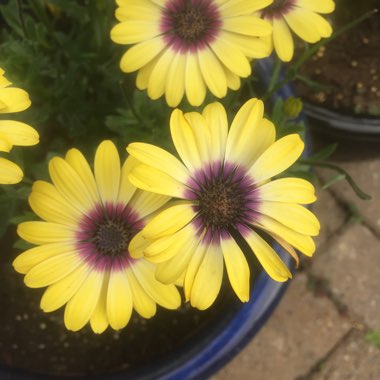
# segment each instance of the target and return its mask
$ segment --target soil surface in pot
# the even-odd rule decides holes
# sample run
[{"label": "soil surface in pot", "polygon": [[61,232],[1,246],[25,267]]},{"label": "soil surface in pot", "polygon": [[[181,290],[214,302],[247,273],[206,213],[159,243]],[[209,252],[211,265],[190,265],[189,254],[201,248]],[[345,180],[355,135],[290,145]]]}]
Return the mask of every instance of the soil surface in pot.
[{"label": "soil surface in pot", "polygon": [[[242,305],[225,281],[221,292],[213,307],[203,312],[193,309],[187,304],[175,311],[167,311],[159,307],[156,316],[149,320],[141,318],[134,311],[131,322],[121,331],[108,330],[100,335],[94,334],[88,326],[76,333],[66,330],[63,324],[63,308],[55,312],[47,314],[40,310],[39,303],[44,289],[29,289],[23,283],[23,276],[15,272],[11,264],[18,253],[9,247],[16,237],[13,231],[2,244],[0,276],[0,363],[12,367],[22,368],[34,372],[61,375],[99,374],[123,370],[127,373],[146,368],[150,365],[178,356],[182,349],[192,346],[198,350],[205,345],[223,329]],[[259,270],[250,272],[252,280],[258,277]],[[251,261],[250,266],[257,267],[257,263]]]},{"label": "soil surface in pot", "polygon": [[[296,81],[296,92],[306,101],[334,110],[338,110],[345,114],[352,115],[380,116],[380,14],[379,12],[320,49],[300,70],[300,75],[318,84],[311,86],[300,80]],[[352,19],[357,16],[352,14]]]}]

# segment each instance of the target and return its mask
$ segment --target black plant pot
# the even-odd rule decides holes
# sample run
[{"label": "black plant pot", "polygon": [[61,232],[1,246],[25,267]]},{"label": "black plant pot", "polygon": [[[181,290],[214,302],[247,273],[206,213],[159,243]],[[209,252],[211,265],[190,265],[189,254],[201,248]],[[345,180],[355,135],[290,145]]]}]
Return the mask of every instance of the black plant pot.
[{"label": "black plant pot", "polygon": [[310,127],[320,133],[327,134],[346,139],[350,139],[372,141],[380,142],[380,118],[372,117],[360,117],[350,116],[309,103],[304,103],[304,110],[310,121]]}]

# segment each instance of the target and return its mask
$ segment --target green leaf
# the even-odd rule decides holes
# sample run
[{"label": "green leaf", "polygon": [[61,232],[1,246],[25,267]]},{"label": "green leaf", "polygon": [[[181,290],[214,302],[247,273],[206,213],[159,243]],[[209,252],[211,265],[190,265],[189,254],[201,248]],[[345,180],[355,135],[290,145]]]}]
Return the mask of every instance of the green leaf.
[{"label": "green leaf", "polygon": [[0,7],[0,11],[2,16],[4,20],[15,33],[20,36],[24,36],[24,33],[22,24],[20,16],[20,12],[17,0],[11,0],[5,5],[1,5]]},{"label": "green leaf", "polygon": [[323,185],[322,189],[326,190],[334,184],[343,180],[346,179],[346,175],[344,174],[337,174],[331,178]]},{"label": "green leaf", "polygon": [[271,119],[275,126],[278,127],[280,124],[283,118],[283,115],[282,110],[284,101],[283,100],[281,97],[278,97],[275,102],[272,113],[272,115]]},{"label": "green leaf", "polygon": [[338,146],[338,144],[336,143],[329,145],[316,153],[313,154],[308,157],[308,160],[311,161],[320,161],[325,160],[331,157],[336,150]]},{"label": "green leaf", "polygon": [[280,128],[279,128],[277,136],[278,139],[287,135],[296,133],[303,134],[305,131],[305,127],[303,123],[299,123],[301,124],[294,124],[286,125]]},{"label": "green leaf", "polygon": [[380,348],[380,330],[371,330],[367,332],[365,336],[365,340],[369,343],[378,348]]}]

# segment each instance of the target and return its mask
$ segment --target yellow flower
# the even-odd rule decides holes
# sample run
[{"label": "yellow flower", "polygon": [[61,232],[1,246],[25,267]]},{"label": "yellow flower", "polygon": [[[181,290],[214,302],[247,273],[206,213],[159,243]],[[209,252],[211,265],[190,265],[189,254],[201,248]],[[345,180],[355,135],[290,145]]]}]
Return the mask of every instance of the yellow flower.
[{"label": "yellow flower", "polygon": [[16,258],[13,264],[17,272],[25,274],[25,284],[30,288],[48,287],[41,300],[41,308],[46,312],[54,311],[66,304],[64,316],[65,325],[70,330],[77,331],[89,322],[94,332],[101,333],[110,325],[114,329],[120,329],[126,326],[134,309],[146,319],[155,315],[157,303],[169,309],[176,309],[180,304],[180,297],[175,285],[164,285],[155,279],[155,266],[144,259],[133,260],[128,253],[128,245],[131,238],[144,227],[147,217],[167,202],[168,197],[137,190],[128,180],[127,175],[136,163],[130,156],[122,166],[116,148],[112,142],[104,141],[98,147],[95,157],[93,174],[88,163],[80,151],[73,149],[69,150],[64,159],[56,157],[49,162],[49,171],[53,184],[42,181],[35,182],[28,202],[36,214],[45,221],[22,222],[18,227],[18,234],[27,241],[37,246],[26,251]]},{"label": "yellow flower", "polygon": [[178,198],[176,202],[154,217],[131,242],[130,249],[132,257],[138,257],[142,254],[150,261],[158,264],[156,277],[164,283],[171,283],[182,277],[186,299],[197,309],[206,309],[214,302],[220,290],[225,264],[230,283],[242,302],[248,301],[250,270],[238,240],[244,239],[271,278],[281,282],[291,277],[290,271],[272,248],[257,231],[260,230],[273,238],[298,262],[295,248],[309,257],[314,253],[315,245],[311,236],[318,235],[320,226],[315,216],[304,205],[315,201],[314,187],[307,181],[297,178],[270,179],[290,167],[301,155],[304,145],[298,134],[292,134],[275,141],[275,129],[273,124],[263,117],[264,109],[262,101],[252,98],[243,105],[235,117],[229,130],[226,112],[220,103],[209,104],[202,113],[193,112],[184,114],[176,108],[171,115],[171,133],[174,144],[182,162],[164,150],[149,144],[133,143],[127,147],[128,152],[142,163],[134,168],[129,175],[131,182],[141,189]]},{"label": "yellow flower", "polygon": [[[39,137],[37,132],[33,128],[26,124],[21,122],[9,120],[0,120],[0,152],[9,152],[13,146],[25,146],[36,145],[39,141]],[[28,95],[24,90],[14,87],[10,87],[11,83],[4,77],[4,70],[0,69],[0,114],[19,112],[28,108],[31,103]],[[0,157],[0,184],[12,184],[20,182],[23,176],[22,170],[14,163],[7,159]]]},{"label": "yellow flower", "polygon": [[264,19],[272,23],[273,27],[273,34],[270,40],[279,58],[283,61],[287,62],[292,59],[294,50],[294,44],[291,30],[303,40],[310,43],[318,42],[322,38],[329,37],[332,33],[332,29],[330,25],[320,14],[327,14],[333,12],[335,8],[335,3],[331,0],[274,0],[273,4],[260,12]]},{"label": "yellow flower", "polygon": [[121,70],[128,73],[138,71],[136,82],[137,87],[142,90],[147,89],[150,99],[157,99],[164,95],[169,106],[175,107],[179,104],[185,93],[190,105],[199,106],[204,100],[208,89],[218,98],[225,97],[228,88],[235,90],[240,87],[240,77],[248,77],[251,73],[250,59],[267,57],[270,53],[269,46],[258,37],[271,35],[271,24],[251,14],[270,4],[272,0],[117,0],[116,18],[121,22],[111,30],[111,37],[113,41],[120,44],[133,45],[123,56],[120,63]]}]

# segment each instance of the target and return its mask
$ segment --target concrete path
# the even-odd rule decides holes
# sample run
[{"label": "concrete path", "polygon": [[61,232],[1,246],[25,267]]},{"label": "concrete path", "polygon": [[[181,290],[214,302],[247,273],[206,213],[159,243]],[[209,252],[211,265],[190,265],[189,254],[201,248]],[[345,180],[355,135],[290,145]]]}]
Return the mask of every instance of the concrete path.
[{"label": "concrete path", "polygon": [[[281,302],[265,326],[244,350],[214,376],[213,380],[380,380],[380,144],[341,142],[337,153],[333,158],[352,175],[364,190],[372,195],[373,199],[365,202],[358,199],[346,182],[337,183],[327,191],[319,190],[319,199],[313,208],[321,222],[322,230],[317,242],[318,249],[313,259],[303,258],[299,268]],[[323,183],[335,174],[331,171],[317,170],[317,175]],[[317,146],[330,142],[319,137],[315,140]]]}]

